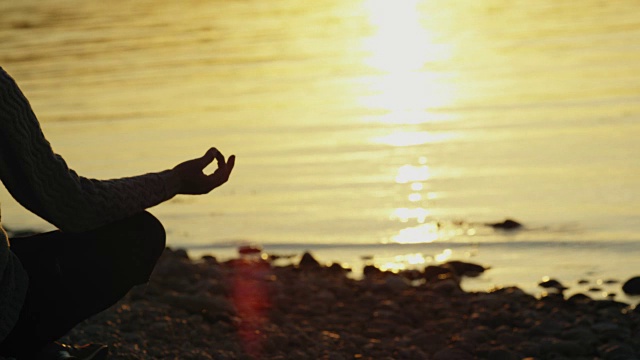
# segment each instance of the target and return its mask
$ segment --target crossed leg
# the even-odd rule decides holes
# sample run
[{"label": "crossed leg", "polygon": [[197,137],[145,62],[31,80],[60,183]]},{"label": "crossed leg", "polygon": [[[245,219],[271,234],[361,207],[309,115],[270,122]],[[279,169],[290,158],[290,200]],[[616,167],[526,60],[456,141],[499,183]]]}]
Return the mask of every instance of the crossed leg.
[{"label": "crossed leg", "polygon": [[11,249],[18,257],[29,276],[29,285],[25,301],[18,322],[10,334],[0,345],[0,354],[19,357],[28,357],[64,335],[79,323],[115,304],[135,285],[146,283],[157,261],[165,247],[165,231],[161,223],[147,211],[93,230],[81,233],[67,233],[56,231],[26,237],[10,239]]}]

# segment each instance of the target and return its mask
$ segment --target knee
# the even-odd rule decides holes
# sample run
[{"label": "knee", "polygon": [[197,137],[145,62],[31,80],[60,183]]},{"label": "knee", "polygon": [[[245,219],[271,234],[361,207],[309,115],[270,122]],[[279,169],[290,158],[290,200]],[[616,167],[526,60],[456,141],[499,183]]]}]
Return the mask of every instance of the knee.
[{"label": "knee", "polygon": [[129,218],[136,230],[131,235],[129,246],[131,250],[131,262],[126,271],[128,278],[136,284],[141,284],[147,282],[158,260],[164,251],[166,244],[166,234],[163,224],[154,216],[146,211]]},{"label": "knee", "polygon": [[146,248],[146,252],[155,260],[157,260],[163,252],[166,246],[166,231],[160,220],[146,210],[139,215],[143,230],[144,246]]}]

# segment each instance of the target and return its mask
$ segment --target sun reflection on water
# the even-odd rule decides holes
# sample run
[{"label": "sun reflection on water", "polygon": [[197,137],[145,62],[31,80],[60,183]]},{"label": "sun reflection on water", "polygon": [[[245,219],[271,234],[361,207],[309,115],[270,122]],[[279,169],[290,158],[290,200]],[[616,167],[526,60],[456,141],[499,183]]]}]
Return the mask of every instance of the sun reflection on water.
[{"label": "sun reflection on water", "polygon": [[429,113],[429,109],[439,108],[451,104],[452,93],[450,74],[434,71],[428,71],[427,64],[444,61],[451,57],[451,49],[447,44],[438,43],[433,32],[423,26],[419,6],[421,1],[415,0],[392,1],[384,0],[367,0],[363,3],[371,25],[375,29],[373,35],[363,41],[363,47],[370,55],[364,62],[382,74],[366,79],[372,94],[362,100],[364,106],[371,109],[381,109],[386,111],[385,115],[377,120],[381,122],[395,124],[420,124],[439,116]]},{"label": "sun reflection on water", "polygon": [[398,255],[391,258],[382,259],[375,265],[380,269],[384,271],[398,272],[404,270],[420,267],[432,263],[442,263],[451,259],[453,252],[451,249],[444,249],[442,252],[434,255],[427,255],[420,253],[410,253],[402,255]]},{"label": "sun reflection on water", "polygon": [[405,244],[426,243],[430,243],[435,241],[440,238],[440,232],[436,223],[426,223],[415,227],[408,227],[400,230],[398,234],[392,237],[392,241],[396,243]]},{"label": "sun reflection on water", "polygon": [[416,131],[395,131],[389,135],[373,138],[373,142],[385,144],[398,147],[422,145],[426,144],[441,143],[457,138],[459,134],[452,132],[438,132]]},{"label": "sun reflection on water", "polygon": [[402,222],[407,222],[411,219],[415,219],[418,223],[424,223],[427,218],[430,214],[429,210],[422,208],[412,208],[414,209],[406,208],[398,208],[393,211],[391,216],[391,220],[398,220]]},{"label": "sun reflection on water", "polygon": [[427,60],[443,60],[447,54],[441,49],[436,49],[432,36],[420,23],[420,14],[418,7],[420,1],[416,0],[391,1],[385,0],[368,0],[364,5],[369,14],[369,21],[376,29],[375,36],[366,40],[366,47],[372,50],[372,56],[368,62],[375,67],[392,72],[402,69],[407,71],[420,69]]},{"label": "sun reflection on water", "polygon": [[419,265],[423,265],[427,263],[431,258],[420,253],[409,253],[411,254],[399,255],[393,257],[393,259],[386,261],[379,265],[379,268],[384,271],[390,271],[395,272]]},{"label": "sun reflection on water", "polygon": [[399,184],[404,184],[409,183],[422,182],[428,180],[431,176],[429,167],[426,165],[421,165],[417,166],[407,164],[402,166],[398,169],[398,173],[395,180]]},{"label": "sun reflection on water", "polygon": [[[432,66],[452,58],[452,47],[438,40],[437,23],[442,20],[429,18],[430,14],[419,9],[425,3],[421,0],[390,1],[386,0],[364,0],[363,4],[373,31],[371,36],[363,40],[363,46],[369,57],[363,62],[377,72],[363,79],[369,91],[361,100],[363,106],[381,115],[375,117],[375,122],[395,125],[386,134],[371,138],[372,142],[397,147],[421,146],[449,141],[460,134],[448,131],[426,131],[420,124],[452,120],[443,109],[453,105],[455,90],[452,74]],[[408,186],[408,192],[403,195],[409,206],[393,209],[390,219],[410,226],[400,229],[396,235],[390,237],[389,242],[410,244],[432,242],[449,236],[436,221],[429,219],[431,212],[426,209],[428,203],[437,198],[437,193],[427,186],[433,175],[426,157],[420,157],[417,165],[409,163],[399,166],[395,179],[396,184]]]},{"label": "sun reflection on water", "polygon": [[436,255],[434,258],[436,261],[437,262],[444,262],[448,260],[452,257],[453,253],[454,252],[450,249],[446,249],[441,253]]}]

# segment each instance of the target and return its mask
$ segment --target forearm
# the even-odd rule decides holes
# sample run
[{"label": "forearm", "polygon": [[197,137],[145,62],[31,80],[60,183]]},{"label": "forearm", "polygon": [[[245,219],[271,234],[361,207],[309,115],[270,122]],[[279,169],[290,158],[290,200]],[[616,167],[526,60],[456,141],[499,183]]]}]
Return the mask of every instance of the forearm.
[{"label": "forearm", "polygon": [[78,175],[68,167],[64,160],[54,152],[42,133],[38,121],[27,100],[13,80],[0,67],[0,177],[12,196],[26,208],[63,230],[70,231],[83,231],[134,214],[171,198],[177,193],[175,177],[168,171],[120,179],[103,181],[84,178]]}]

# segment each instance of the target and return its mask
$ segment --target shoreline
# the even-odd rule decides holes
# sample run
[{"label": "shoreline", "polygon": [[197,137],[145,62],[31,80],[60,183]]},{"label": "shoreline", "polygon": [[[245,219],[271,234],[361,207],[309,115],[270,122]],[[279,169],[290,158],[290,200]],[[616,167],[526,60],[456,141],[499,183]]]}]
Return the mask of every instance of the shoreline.
[{"label": "shoreline", "polygon": [[168,248],[160,259],[149,283],[135,288],[121,301],[106,311],[81,324],[62,340],[74,343],[101,342],[110,346],[112,359],[436,359],[537,359],[558,358],[581,359],[640,359],[640,308],[612,300],[595,300],[583,295],[567,297],[553,293],[539,299],[515,287],[508,287],[491,291],[464,291],[460,286],[460,277],[450,272],[431,276],[428,271],[384,272],[372,266],[365,268],[361,280],[350,278],[347,271],[339,265],[323,266],[310,254],[305,254],[297,264],[277,266],[256,256],[220,262],[210,255],[198,260],[191,260],[186,251]]},{"label": "shoreline", "polygon": [[[298,261],[304,252],[310,252],[321,264],[329,266],[334,262],[351,269],[349,276],[355,279],[361,279],[364,266],[372,265],[388,271],[420,270],[427,266],[439,265],[452,260],[476,263],[493,268],[477,277],[462,279],[461,287],[467,291],[487,291],[496,287],[515,286],[536,297],[544,296],[545,289],[537,285],[546,278],[558,279],[567,288],[565,295],[570,296],[581,292],[595,299],[612,299],[633,304],[640,304],[640,296],[629,296],[620,289],[626,279],[638,275],[635,269],[640,250],[638,244],[625,242],[607,247],[595,242],[537,242],[469,243],[441,242],[422,244],[265,244],[257,245],[268,254],[279,254],[289,258],[274,264],[284,265]],[[238,258],[238,244],[205,247],[187,248],[188,254],[194,258],[213,255],[219,260],[224,261]]]}]

